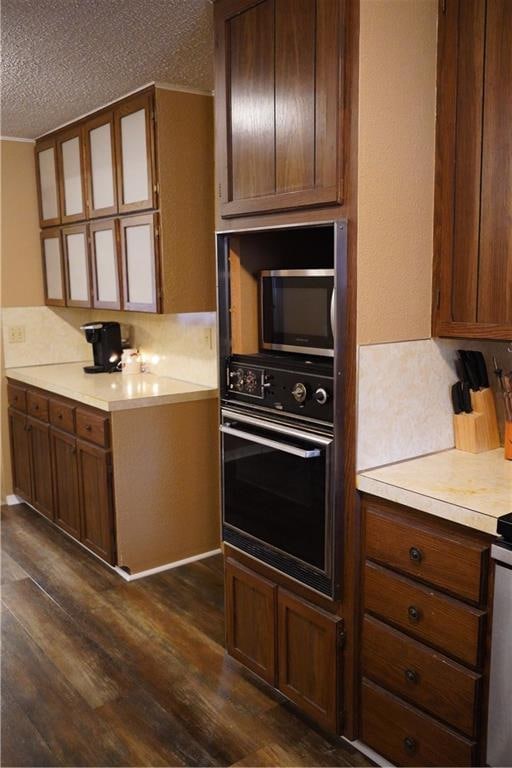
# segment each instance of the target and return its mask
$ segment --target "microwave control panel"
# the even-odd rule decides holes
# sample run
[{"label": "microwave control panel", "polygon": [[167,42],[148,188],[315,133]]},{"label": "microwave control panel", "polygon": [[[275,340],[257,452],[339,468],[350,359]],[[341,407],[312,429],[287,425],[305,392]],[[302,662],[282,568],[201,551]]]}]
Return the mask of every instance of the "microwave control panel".
[{"label": "microwave control panel", "polygon": [[325,375],[323,370],[308,369],[301,366],[299,370],[292,366],[283,365],[279,367],[253,364],[231,357],[226,367],[226,377],[225,382],[227,399],[259,406],[281,412],[332,422],[333,417],[332,386],[332,376]]}]

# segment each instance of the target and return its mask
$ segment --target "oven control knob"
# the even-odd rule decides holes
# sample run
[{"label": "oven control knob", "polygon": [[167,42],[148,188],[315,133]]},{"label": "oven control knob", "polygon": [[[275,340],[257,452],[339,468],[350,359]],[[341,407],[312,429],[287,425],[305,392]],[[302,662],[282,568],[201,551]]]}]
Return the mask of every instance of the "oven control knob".
[{"label": "oven control knob", "polygon": [[292,391],[292,395],[296,401],[296,402],[300,403],[304,403],[307,397],[308,392],[306,387],[303,383],[299,382],[294,385]]},{"label": "oven control knob", "polygon": [[329,397],[328,392],[323,388],[317,388],[314,394],[314,397],[317,403],[321,405],[325,404],[328,401]]}]

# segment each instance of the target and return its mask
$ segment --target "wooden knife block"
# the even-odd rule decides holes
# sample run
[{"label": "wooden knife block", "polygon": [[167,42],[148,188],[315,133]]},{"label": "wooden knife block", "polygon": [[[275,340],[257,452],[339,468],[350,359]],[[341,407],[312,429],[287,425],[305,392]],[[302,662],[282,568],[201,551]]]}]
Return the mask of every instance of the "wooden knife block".
[{"label": "wooden knife block", "polygon": [[494,396],[490,387],[479,391],[471,391],[471,400],[473,412],[469,414],[463,413],[454,416],[455,445],[457,449],[473,453],[479,453],[500,447],[500,441]]}]

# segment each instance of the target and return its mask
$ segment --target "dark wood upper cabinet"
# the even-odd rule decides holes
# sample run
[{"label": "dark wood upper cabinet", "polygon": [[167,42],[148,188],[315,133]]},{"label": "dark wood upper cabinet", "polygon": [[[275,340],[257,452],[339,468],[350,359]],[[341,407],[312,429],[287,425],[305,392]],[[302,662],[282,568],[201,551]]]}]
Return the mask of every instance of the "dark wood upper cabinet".
[{"label": "dark wood upper cabinet", "polygon": [[61,218],[63,225],[85,220],[87,216],[87,205],[83,140],[82,127],[79,125],[58,134],[56,139],[59,175]]},{"label": "dark wood upper cabinet", "polygon": [[159,304],[160,300],[158,250],[156,243],[157,231],[157,214],[150,214],[120,218],[120,231],[121,253],[123,296],[123,308],[127,310],[154,313],[159,311]]},{"label": "dark wood upper cabinet", "polygon": [[35,158],[40,227],[54,226],[60,224],[60,197],[58,177],[57,152],[55,136],[37,141],[35,148]]},{"label": "dark wood upper cabinet", "polygon": [[435,250],[433,328],[434,335],[508,339],[512,337],[512,229],[510,225],[510,201],[512,197],[512,131],[512,4],[507,0],[446,0],[440,6],[439,17],[435,216]]},{"label": "dark wood upper cabinet", "polygon": [[90,269],[88,239],[87,225],[81,224],[62,229],[62,238],[66,280],[66,305],[70,307],[91,307],[91,300]]},{"label": "dark wood upper cabinet", "polygon": [[153,122],[154,116],[153,93],[145,92],[124,101],[114,112],[118,200],[118,213],[127,213],[156,207],[155,202],[156,191]]},{"label": "dark wood upper cabinet", "polygon": [[114,120],[113,111],[103,112],[87,121],[83,127],[88,208],[90,219],[105,216],[111,216],[117,213],[117,188],[114,137]]},{"label": "dark wood upper cabinet", "polygon": [[41,244],[43,264],[43,274],[45,297],[46,304],[50,306],[65,306],[66,302],[65,285],[65,272],[61,234],[60,229],[56,228],[54,229],[44,229],[41,233]]},{"label": "dark wood upper cabinet", "polygon": [[90,253],[91,257],[92,301],[94,308],[113,309],[121,310],[120,260],[118,230],[118,223],[115,218],[93,222],[89,225]]},{"label": "dark wood upper cabinet", "polygon": [[342,167],[342,51],[344,2],[339,0],[222,0],[215,5],[217,166],[219,170],[220,215],[224,218],[341,203],[343,190]]}]

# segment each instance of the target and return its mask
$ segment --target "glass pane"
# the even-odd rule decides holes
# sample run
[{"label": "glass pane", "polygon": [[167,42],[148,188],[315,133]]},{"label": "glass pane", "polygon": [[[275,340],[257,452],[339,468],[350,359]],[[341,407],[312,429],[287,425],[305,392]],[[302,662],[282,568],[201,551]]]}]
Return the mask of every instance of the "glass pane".
[{"label": "glass pane", "polygon": [[122,155],[123,185],[123,202],[126,204],[145,200],[149,198],[147,171],[148,173],[147,159],[145,109],[141,109],[121,119]]},{"label": "glass pane", "polygon": [[57,193],[57,183],[55,169],[54,149],[51,147],[40,152],[38,156],[40,180],[40,186],[42,210],[42,216],[44,220],[57,218],[59,214],[58,210]]},{"label": "glass pane", "polygon": [[62,143],[62,153],[65,207],[65,211],[66,215],[80,214],[83,210],[83,205],[81,179],[80,152],[80,146],[78,136]]},{"label": "glass pane", "polygon": [[111,229],[94,232],[95,258],[97,293],[97,299],[101,302],[108,302],[110,303],[118,301],[118,281],[114,234]]},{"label": "glass pane", "polygon": [[114,200],[112,151],[111,140],[110,124],[107,123],[90,131],[89,135],[90,141],[92,189],[92,204],[94,209],[99,209],[113,206]]},{"label": "glass pane", "polygon": [[60,244],[58,238],[45,238],[43,242],[46,275],[47,293],[48,299],[63,299],[62,278],[62,269],[60,253]]},{"label": "glass pane", "polygon": [[128,291],[128,299],[129,303],[146,304],[155,304],[155,283],[154,258],[150,224],[127,227],[125,231],[126,245],[126,260]]},{"label": "glass pane", "polygon": [[69,282],[70,299],[77,301],[89,301],[89,295],[86,245],[84,233],[77,233],[66,235]]}]

